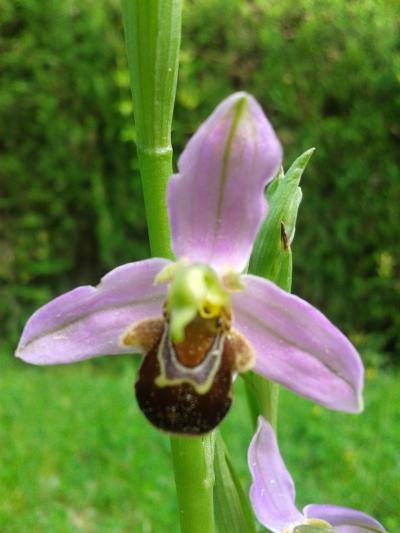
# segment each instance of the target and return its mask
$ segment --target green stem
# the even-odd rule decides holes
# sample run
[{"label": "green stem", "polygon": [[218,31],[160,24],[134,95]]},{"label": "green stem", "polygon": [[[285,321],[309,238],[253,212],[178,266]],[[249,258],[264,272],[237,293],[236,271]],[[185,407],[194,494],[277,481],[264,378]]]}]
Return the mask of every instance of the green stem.
[{"label": "green stem", "polygon": [[168,217],[165,203],[167,179],[172,173],[172,149],[168,148],[156,150],[138,150],[139,160],[147,222],[151,252],[152,256],[165,257],[165,258],[174,259],[170,244],[170,237]]},{"label": "green stem", "polygon": [[[168,178],[172,173],[171,124],[175,97],[180,41],[182,0],[122,0],[122,7],[129,69],[131,81],[139,161],[151,250],[153,256],[174,259],[170,244],[170,236],[165,197]],[[171,437],[171,447],[177,492],[182,533],[214,533],[213,496],[213,486],[214,482],[213,465],[214,439],[213,434],[202,437]]]},{"label": "green stem", "polygon": [[[210,434],[203,437],[171,437],[171,448],[178,502],[180,522],[182,533],[214,533],[213,491],[214,479],[213,467],[214,435]],[[139,157],[151,250],[153,256],[173,258],[170,246],[168,219],[165,202],[165,189],[168,178],[172,172],[172,150],[163,152],[155,151],[139,152]]]},{"label": "green stem", "polygon": [[258,395],[258,399],[260,404],[260,411],[264,416],[270,423],[275,430],[277,429],[278,411],[279,389],[278,384],[269,381],[263,380],[259,375],[254,376],[255,380],[255,386],[259,391]]},{"label": "green stem", "polygon": [[257,419],[260,414],[266,419],[267,419],[276,432],[277,427],[279,391],[279,386],[275,383],[269,381],[254,373],[248,373],[244,378],[247,398],[254,428],[257,426]]},{"label": "green stem", "polygon": [[[253,421],[254,428],[256,427],[258,415],[262,415],[271,425],[277,431],[279,395],[279,385],[253,373],[249,373],[245,378],[246,393]],[[290,293],[292,278],[292,261],[291,252],[289,249],[288,253],[281,262],[281,266],[280,271],[275,275],[269,278],[284,290]],[[248,271],[260,275],[256,268],[253,268]]]},{"label": "green stem", "polygon": [[214,475],[213,465],[214,451],[214,433],[199,437],[171,437],[171,446],[180,515],[181,531],[185,533],[214,533],[214,518],[213,497]]}]

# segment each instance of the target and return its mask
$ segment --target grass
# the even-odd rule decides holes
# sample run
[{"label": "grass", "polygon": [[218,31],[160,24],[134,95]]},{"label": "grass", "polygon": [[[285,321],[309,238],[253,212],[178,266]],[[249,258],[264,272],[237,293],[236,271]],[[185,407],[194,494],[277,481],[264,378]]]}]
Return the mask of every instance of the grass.
[{"label": "grass", "polygon": [[[132,387],[136,364],[126,357],[116,357],[65,367],[35,368],[10,359],[4,354],[0,360],[0,431],[1,453],[0,486],[0,529],[2,533],[36,532],[45,533],[99,532],[114,533],[127,532],[144,533],[177,531],[177,512],[167,437],[157,432],[144,421],[133,398]],[[369,371],[366,388],[366,409],[362,416],[354,416],[326,411],[285,391],[281,395],[279,436],[283,455],[296,481],[299,505],[316,502],[353,506],[373,515],[382,521],[390,532],[400,531],[400,518],[398,505],[400,470],[400,401],[399,374]],[[235,405],[222,428],[243,481],[248,481],[245,455],[251,432],[241,379],[235,385]]]}]

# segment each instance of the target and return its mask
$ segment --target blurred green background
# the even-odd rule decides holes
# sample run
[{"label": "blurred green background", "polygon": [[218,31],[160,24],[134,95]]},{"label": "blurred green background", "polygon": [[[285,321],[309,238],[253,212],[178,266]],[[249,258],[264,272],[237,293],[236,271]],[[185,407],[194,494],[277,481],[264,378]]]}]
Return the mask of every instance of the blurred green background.
[{"label": "blurred green background", "polygon": [[[135,367],[130,360],[92,362],[65,369],[34,369],[13,361],[11,355],[27,315],[54,295],[82,283],[97,283],[99,277],[117,264],[147,257],[148,247],[135,147],[135,133],[118,0],[0,0],[0,355],[0,439],[2,443],[0,482],[0,531],[136,531],[173,531],[176,515],[168,458],[168,440],[144,425],[130,394]],[[316,411],[308,404],[284,394],[282,411],[282,443],[296,478],[301,501],[326,501],[357,506],[383,520],[391,533],[400,530],[398,503],[400,429],[398,374],[400,339],[400,247],[399,242],[400,168],[400,3],[395,0],[185,0],[181,61],[173,137],[176,155],[212,108],[232,91],[244,89],[254,94],[265,108],[285,147],[285,167],[306,148],[317,147],[303,180],[303,199],[294,246],[294,291],[321,309],[350,336],[362,353],[370,378],[370,409],[360,418]],[[236,408],[223,428],[237,444],[242,459],[250,435],[239,390]],[[149,454],[155,478],[147,477]]]}]

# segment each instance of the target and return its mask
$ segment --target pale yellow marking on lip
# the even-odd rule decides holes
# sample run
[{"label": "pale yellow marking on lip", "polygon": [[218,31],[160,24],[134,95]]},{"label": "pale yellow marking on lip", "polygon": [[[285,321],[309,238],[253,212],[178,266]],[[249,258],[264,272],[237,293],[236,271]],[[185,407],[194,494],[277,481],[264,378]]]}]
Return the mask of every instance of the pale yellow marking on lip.
[{"label": "pale yellow marking on lip", "polygon": [[[220,366],[223,352],[223,349],[220,350],[216,361],[207,377],[206,381],[200,384],[191,379],[187,376],[180,378],[176,377],[174,378],[170,378],[166,376],[164,361],[162,355],[163,343],[168,341],[168,331],[166,327],[158,349],[157,356],[160,367],[160,375],[156,378],[155,383],[157,386],[162,387],[180,385],[186,383],[190,384],[195,389],[197,393],[202,395],[207,393],[210,389],[214,381],[215,376],[217,373]],[[180,367],[184,372],[188,368],[181,364],[177,358],[175,362],[176,367]],[[210,356],[212,352],[208,352],[208,357]]]}]

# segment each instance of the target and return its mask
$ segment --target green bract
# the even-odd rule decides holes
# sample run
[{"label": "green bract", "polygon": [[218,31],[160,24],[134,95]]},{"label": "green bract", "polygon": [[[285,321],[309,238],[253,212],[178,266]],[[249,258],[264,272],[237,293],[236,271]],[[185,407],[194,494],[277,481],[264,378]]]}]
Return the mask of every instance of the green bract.
[{"label": "green bract", "polygon": [[291,271],[292,259],[291,244],[293,240],[298,209],[301,203],[302,195],[299,185],[302,174],[314,150],[311,148],[298,157],[285,174],[282,170],[267,189],[267,195],[269,207],[269,212],[258,233],[250,263],[250,271],[273,281],[286,290],[290,290],[291,282]]}]

